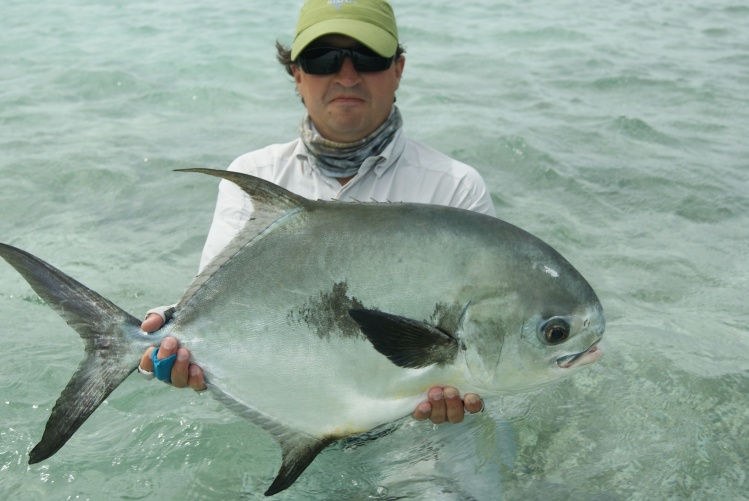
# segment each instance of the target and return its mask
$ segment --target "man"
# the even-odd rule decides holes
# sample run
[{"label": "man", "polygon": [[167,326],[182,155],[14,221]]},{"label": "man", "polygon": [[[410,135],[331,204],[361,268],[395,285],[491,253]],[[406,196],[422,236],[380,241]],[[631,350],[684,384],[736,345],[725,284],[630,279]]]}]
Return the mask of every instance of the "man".
[{"label": "man", "polygon": [[[290,50],[278,44],[279,59],[293,77],[307,113],[302,122],[300,138],[286,144],[274,145],[240,156],[228,169],[264,178],[307,198],[320,199],[432,203],[464,208],[494,215],[492,200],[476,170],[404,137],[400,112],[394,104],[405,63],[404,52],[398,41],[397,28],[392,8],[385,0],[308,0],[302,7],[293,44]],[[252,214],[252,203],[248,196],[232,183],[222,180],[213,221],[199,267],[204,268],[238,232]],[[189,386],[197,391],[205,389],[202,370],[189,362],[189,350],[179,347],[175,338],[164,338],[157,352],[151,347],[143,357],[138,371],[150,378],[154,370],[177,387]],[[428,401],[422,402],[413,413],[415,419],[430,419],[435,423],[462,421],[465,412],[478,412],[484,408],[478,395],[468,393],[462,401],[457,389],[434,387],[428,391]],[[142,325],[143,331],[154,332],[168,319],[167,309],[151,310]]]}]

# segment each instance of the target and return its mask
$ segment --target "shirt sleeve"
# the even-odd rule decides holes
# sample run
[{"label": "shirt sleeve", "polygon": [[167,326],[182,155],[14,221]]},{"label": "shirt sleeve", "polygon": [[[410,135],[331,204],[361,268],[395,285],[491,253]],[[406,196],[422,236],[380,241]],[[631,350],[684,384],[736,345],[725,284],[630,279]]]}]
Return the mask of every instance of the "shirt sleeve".
[{"label": "shirt sleeve", "polygon": [[462,181],[463,189],[462,191],[463,195],[451,205],[496,217],[496,213],[490,193],[485,184],[482,178],[478,172],[472,169],[469,174]]}]

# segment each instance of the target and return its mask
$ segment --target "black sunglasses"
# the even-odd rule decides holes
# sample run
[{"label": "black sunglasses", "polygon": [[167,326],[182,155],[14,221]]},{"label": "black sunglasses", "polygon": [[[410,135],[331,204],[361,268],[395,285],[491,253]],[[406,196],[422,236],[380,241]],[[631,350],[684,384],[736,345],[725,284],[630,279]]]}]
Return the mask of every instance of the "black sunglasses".
[{"label": "black sunglasses", "polygon": [[304,71],[309,74],[320,75],[326,75],[338,73],[342,66],[344,58],[348,56],[357,72],[377,72],[387,70],[391,65],[395,57],[383,57],[365,47],[346,48],[326,47],[313,47],[305,50],[298,56],[298,61]]}]

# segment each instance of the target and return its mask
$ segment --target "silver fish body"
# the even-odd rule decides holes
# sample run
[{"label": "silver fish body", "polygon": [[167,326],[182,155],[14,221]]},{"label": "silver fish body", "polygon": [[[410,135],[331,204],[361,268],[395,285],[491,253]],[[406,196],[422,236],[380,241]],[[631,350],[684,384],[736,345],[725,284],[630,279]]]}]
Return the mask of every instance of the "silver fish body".
[{"label": "silver fish body", "polygon": [[142,350],[167,335],[178,337],[203,369],[210,391],[230,408],[271,433],[281,445],[282,468],[266,494],[272,495],[290,486],[325,445],[410,414],[432,385],[450,385],[485,396],[525,390],[554,381],[599,358],[605,322],[601,304],[589,284],[563,257],[539,239],[499,219],[464,210],[428,205],[308,201],[263,180],[232,172],[193,169],[235,182],[251,196],[254,207],[253,219],[214,261],[194,280],[178,303],[174,319],[152,337],[141,332],[137,321],[100,296],[30,254],[0,243],[0,254],[24,276],[41,297],[67,319],[86,341],[87,357],[59,399],[39,445],[31,454],[31,463],[53,455],[117,385],[136,367]]}]

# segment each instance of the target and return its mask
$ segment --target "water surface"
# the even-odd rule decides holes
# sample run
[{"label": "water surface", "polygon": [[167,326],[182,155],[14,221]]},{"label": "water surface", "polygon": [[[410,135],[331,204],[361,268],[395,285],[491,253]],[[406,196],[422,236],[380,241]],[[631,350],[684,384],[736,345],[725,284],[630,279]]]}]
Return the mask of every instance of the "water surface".
[{"label": "water surface", "polygon": [[[601,362],[566,382],[526,395],[490,401],[490,412],[455,427],[406,422],[398,431],[367,445],[337,445],[321,455],[297,484],[278,499],[461,499],[554,500],[747,499],[749,462],[749,310],[747,306],[749,238],[749,7],[732,0],[669,2],[614,1],[444,2],[437,5],[394,0],[408,60],[398,99],[408,134],[476,167],[489,184],[499,216],[532,232],[556,247],[585,275],[600,295],[609,320]],[[290,79],[274,61],[274,41],[290,42],[300,2],[100,2],[77,0],[53,4],[7,0],[0,8],[0,241],[30,250],[140,317],[148,307],[175,301],[195,272],[215,201],[216,181],[170,170],[189,167],[225,168],[240,153],[295,137],[303,110]],[[27,466],[27,454],[40,437],[50,409],[81,358],[82,343],[8,266],[0,265],[0,351],[0,494],[6,499],[261,499],[278,466],[278,449],[268,437],[205,396],[130,377],[55,457],[38,465]]]}]

